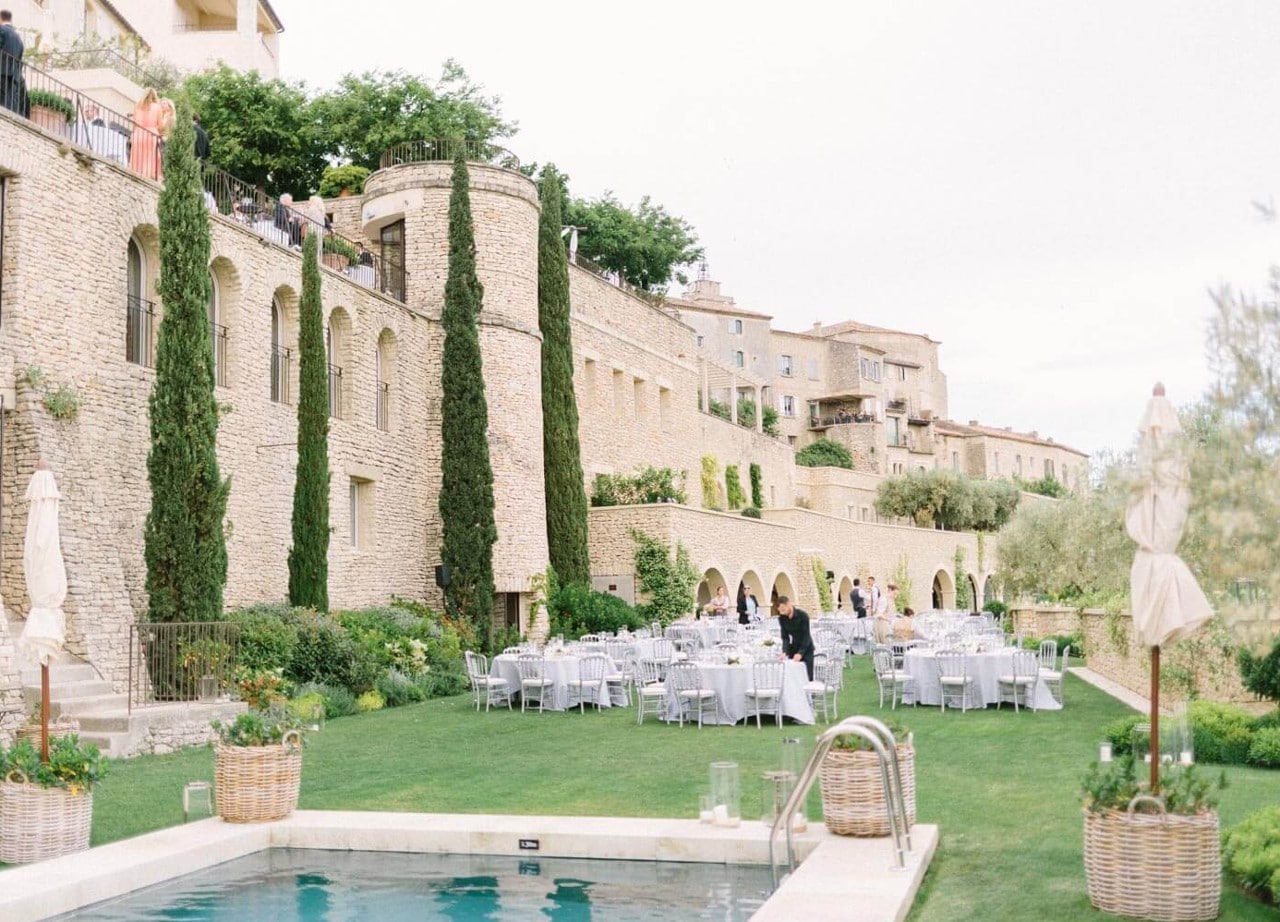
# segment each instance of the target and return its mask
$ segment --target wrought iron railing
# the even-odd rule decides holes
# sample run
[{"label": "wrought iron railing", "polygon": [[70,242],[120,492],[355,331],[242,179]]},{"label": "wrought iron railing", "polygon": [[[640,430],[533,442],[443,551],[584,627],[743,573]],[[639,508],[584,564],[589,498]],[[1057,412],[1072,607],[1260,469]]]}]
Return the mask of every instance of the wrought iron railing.
[{"label": "wrought iron railing", "polygon": [[[14,111],[45,129],[151,180],[162,180],[163,139],[156,133],[137,125],[131,117],[113,111],[28,63],[0,53],[0,72],[21,74],[21,80],[0,83],[0,107]],[[308,215],[302,208],[281,203],[259,188],[207,163],[202,165],[202,182],[208,209],[239,222],[267,240],[298,250],[307,234],[323,234],[322,252],[338,256],[327,264],[356,283],[405,302],[405,274],[403,265],[387,268],[379,256],[325,227],[323,219]]]},{"label": "wrought iron railing", "polygon": [[272,350],[271,359],[271,401],[279,403],[290,404],[290,376],[291,354],[289,349],[281,347],[276,347]]},{"label": "wrought iron railing", "polygon": [[155,312],[153,302],[130,294],[127,298],[126,333],[126,358],[129,362],[147,367],[153,367],[153,351]]},{"label": "wrought iron railing", "polygon": [[376,400],[376,423],[378,430],[389,431],[390,427],[391,396],[390,391],[390,384],[386,382],[379,382],[377,387]]},{"label": "wrought iron railing", "polygon": [[396,144],[384,151],[379,160],[379,169],[412,163],[454,161],[460,153],[467,162],[490,164],[512,170],[520,170],[520,162],[514,154],[503,148],[488,142],[459,139],[427,139]]},{"label": "wrought iron railing", "polygon": [[846,424],[864,424],[875,423],[879,421],[875,414],[860,414],[828,415],[820,417],[809,416],[809,429],[823,429]]},{"label": "wrought iron railing", "polygon": [[620,273],[605,268],[579,253],[575,253],[571,255],[573,264],[611,284],[655,306],[660,306],[665,300],[661,293],[652,292],[634,285],[624,279]]},{"label": "wrought iron railing", "polygon": [[154,82],[151,74],[139,64],[121,55],[116,49],[106,46],[60,50],[44,52],[30,51],[23,57],[40,68],[50,70],[79,70],[103,68],[112,70],[144,87]]},{"label": "wrought iron railing", "polygon": [[234,676],[238,663],[239,625],[232,622],[176,622],[172,623],[141,623],[130,626],[128,689],[129,709],[182,702],[232,700],[239,698]]},{"label": "wrought iron railing", "polygon": [[227,365],[228,331],[227,327],[211,322],[211,328],[214,362],[214,371],[215,385],[221,387],[227,387]]},{"label": "wrought iron railing", "polygon": [[335,419],[343,419],[343,367],[330,363],[328,367],[329,416]]}]

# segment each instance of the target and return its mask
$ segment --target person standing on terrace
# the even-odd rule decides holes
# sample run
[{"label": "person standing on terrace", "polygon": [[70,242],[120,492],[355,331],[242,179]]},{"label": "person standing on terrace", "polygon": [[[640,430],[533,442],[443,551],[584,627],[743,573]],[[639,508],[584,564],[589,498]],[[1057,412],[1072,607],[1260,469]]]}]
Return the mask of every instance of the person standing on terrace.
[{"label": "person standing on terrace", "polygon": [[23,41],[12,23],[12,13],[8,10],[0,10],[0,105],[26,118],[30,116],[30,110],[22,67],[22,61],[25,49]]}]

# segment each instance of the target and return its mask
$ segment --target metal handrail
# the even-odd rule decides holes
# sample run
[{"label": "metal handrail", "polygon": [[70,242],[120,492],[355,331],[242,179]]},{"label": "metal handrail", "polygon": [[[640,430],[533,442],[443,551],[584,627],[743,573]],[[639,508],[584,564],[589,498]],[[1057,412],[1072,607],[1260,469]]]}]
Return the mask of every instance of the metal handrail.
[{"label": "metal handrail", "polygon": [[807,797],[823,760],[839,737],[849,735],[859,736],[870,744],[878,756],[896,862],[895,869],[905,869],[905,853],[913,851],[894,737],[888,727],[875,718],[854,716],[846,719],[823,733],[771,829],[769,839],[770,866],[775,890],[780,883],[775,846],[778,832],[786,830],[786,857],[789,870],[795,867],[793,832],[793,817]]},{"label": "metal handrail", "polygon": [[518,171],[521,165],[517,157],[508,150],[488,142],[456,138],[418,140],[399,143],[384,151],[379,160],[379,168],[384,169],[394,166],[423,162],[447,162],[455,160],[460,155],[469,162],[495,165],[507,169]]}]

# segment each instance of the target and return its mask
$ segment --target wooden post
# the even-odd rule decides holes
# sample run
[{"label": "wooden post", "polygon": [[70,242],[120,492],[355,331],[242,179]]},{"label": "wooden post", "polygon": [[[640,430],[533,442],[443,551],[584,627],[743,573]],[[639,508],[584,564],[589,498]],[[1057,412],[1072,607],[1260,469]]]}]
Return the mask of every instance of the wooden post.
[{"label": "wooden post", "polygon": [[1158,795],[1160,786],[1159,780],[1160,774],[1161,751],[1159,741],[1159,690],[1160,646],[1152,646],[1151,651],[1151,688],[1150,751],[1151,766],[1150,771],[1150,787],[1153,795]]},{"label": "wooden post", "polygon": [[46,764],[49,760],[49,735],[50,687],[49,666],[42,663],[41,670],[41,758]]}]

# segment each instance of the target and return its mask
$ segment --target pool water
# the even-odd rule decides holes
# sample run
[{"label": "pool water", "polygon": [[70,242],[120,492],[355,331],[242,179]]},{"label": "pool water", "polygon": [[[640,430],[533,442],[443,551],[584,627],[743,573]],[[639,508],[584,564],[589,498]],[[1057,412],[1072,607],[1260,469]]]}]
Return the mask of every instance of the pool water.
[{"label": "pool water", "polygon": [[565,922],[681,922],[688,919],[745,922],[764,903],[771,885],[769,869],[761,866],[579,859],[270,849],[56,918],[119,922],[304,922],[329,922],[450,920],[454,922],[525,922],[532,919]]}]

